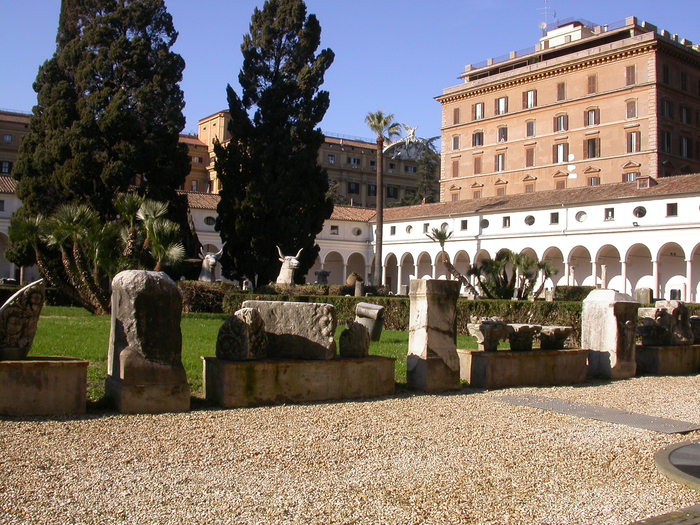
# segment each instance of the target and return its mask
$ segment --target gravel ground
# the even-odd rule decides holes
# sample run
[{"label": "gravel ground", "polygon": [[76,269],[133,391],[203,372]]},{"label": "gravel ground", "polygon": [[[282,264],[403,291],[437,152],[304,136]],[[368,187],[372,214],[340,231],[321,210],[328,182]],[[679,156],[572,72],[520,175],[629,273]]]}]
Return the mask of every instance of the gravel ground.
[{"label": "gravel ground", "polygon": [[134,416],[91,414],[81,418],[43,419],[0,419],[0,523],[32,523],[183,523],[327,523],[624,524],[699,503],[697,493],[657,473],[653,458],[658,449],[677,442],[700,439],[700,432],[683,435],[668,435],[497,402],[500,395],[532,394],[700,423],[700,376],[680,377],[649,377],[575,387],[529,388],[482,392],[465,389],[451,396],[404,395],[372,401],[230,410],[201,410],[185,414]]}]

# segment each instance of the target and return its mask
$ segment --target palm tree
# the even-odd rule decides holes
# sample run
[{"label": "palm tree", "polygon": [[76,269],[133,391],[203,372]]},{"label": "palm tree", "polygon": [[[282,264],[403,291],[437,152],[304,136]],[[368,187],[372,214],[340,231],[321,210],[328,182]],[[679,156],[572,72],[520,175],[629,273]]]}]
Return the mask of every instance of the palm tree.
[{"label": "palm tree", "polygon": [[453,232],[448,232],[444,229],[433,228],[431,234],[426,234],[427,237],[440,244],[441,250],[439,257],[441,256],[444,265],[448,272],[465,286],[470,293],[477,299],[480,295],[470,282],[450,263],[448,254],[445,252],[444,247],[447,240],[452,236]]},{"label": "palm tree", "polygon": [[131,263],[137,257],[136,250],[139,240],[139,230],[137,222],[137,215],[145,199],[144,197],[134,193],[120,194],[116,197],[114,204],[121,222],[125,223],[125,228],[122,235],[125,246],[122,254],[125,259]]},{"label": "palm tree", "polygon": [[136,216],[142,223],[145,233],[145,240],[143,244],[143,250],[149,254],[155,261],[154,271],[161,271],[163,264],[174,264],[184,259],[185,251],[181,241],[180,229],[179,225],[167,219],[168,203],[160,202],[147,199],[141,205]]},{"label": "palm tree", "polygon": [[391,142],[393,138],[398,136],[400,131],[400,125],[394,121],[394,114],[385,115],[380,109],[373,113],[371,112],[366,116],[365,121],[371,131],[376,134],[377,151],[376,170],[377,176],[376,207],[377,223],[375,239],[376,241],[376,248],[374,278],[374,284],[381,287],[382,281],[382,241],[384,193],[383,186],[383,153],[385,140]]}]

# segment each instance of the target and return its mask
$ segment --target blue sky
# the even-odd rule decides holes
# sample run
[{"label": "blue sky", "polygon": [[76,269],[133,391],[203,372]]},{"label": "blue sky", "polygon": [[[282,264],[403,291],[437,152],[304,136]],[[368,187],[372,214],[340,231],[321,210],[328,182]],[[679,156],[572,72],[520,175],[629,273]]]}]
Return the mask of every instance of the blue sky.
[{"label": "blue sky", "polygon": [[[541,35],[538,24],[545,20],[545,0],[307,0],[308,13],[316,13],[322,28],[322,47],[330,47],[335,53],[335,62],[327,72],[324,87],[330,93],[331,105],[321,126],[323,131],[367,138],[372,137],[363,120],[367,113],[379,109],[394,114],[397,121],[418,127],[417,136],[430,137],[440,134],[440,106],[434,99],[443,89],[460,83],[457,78],[466,65],[533,46]],[[240,44],[248,28],[253,9],[263,5],[263,0],[165,0],[179,34],[174,50],[182,55],[186,63],[182,88],[185,94],[187,124],[184,131],[196,132],[198,120],[227,107],[225,89],[229,83],[238,91],[237,76],[242,63]],[[2,109],[30,111],[36,100],[32,85],[40,65],[54,53],[60,0],[0,0],[0,105]],[[565,0],[548,0],[548,21],[552,23],[555,10],[557,19],[581,18],[600,24],[611,24],[631,15],[694,42],[700,44],[700,12],[698,0],[589,0],[585,2]]]}]

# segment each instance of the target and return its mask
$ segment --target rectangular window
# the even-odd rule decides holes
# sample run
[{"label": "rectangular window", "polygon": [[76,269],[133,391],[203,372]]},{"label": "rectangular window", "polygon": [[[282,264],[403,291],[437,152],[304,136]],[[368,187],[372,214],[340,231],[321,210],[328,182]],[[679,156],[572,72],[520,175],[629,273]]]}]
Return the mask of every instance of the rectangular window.
[{"label": "rectangular window", "polygon": [[453,111],[453,125],[459,124],[460,122],[460,108],[454,108]]},{"label": "rectangular window", "polygon": [[671,133],[668,131],[661,131],[661,146],[662,152],[667,153],[671,153],[672,149],[672,142]]},{"label": "rectangular window", "polygon": [[496,196],[499,197],[504,197],[506,193],[505,191],[505,187],[498,187],[497,190]]},{"label": "rectangular window", "polygon": [[389,163],[389,170],[396,170],[396,164],[394,163]]},{"label": "rectangular window", "polygon": [[623,173],[622,178],[622,182],[631,182],[636,181],[640,174],[639,172],[631,172],[629,173]]},{"label": "rectangular window", "polygon": [[472,146],[475,147],[483,146],[484,142],[484,136],[483,132],[474,132],[472,136]]},{"label": "rectangular window", "polygon": [[568,131],[568,115],[559,115],[554,118],[554,131],[557,132]]},{"label": "rectangular window", "polygon": [[692,124],[692,114],[690,109],[684,106],[680,106],[680,118],[681,122],[689,124]]},{"label": "rectangular window", "polygon": [[467,230],[468,226],[468,220],[464,219],[462,220],[461,221],[461,229],[462,231]]},{"label": "rectangular window", "polygon": [[566,189],[566,180],[557,180],[556,183],[555,189],[557,190],[561,190]]},{"label": "rectangular window", "polygon": [[566,84],[563,82],[557,84],[557,101],[561,101],[565,100],[566,96]]},{"label": "rectangular window", "polygon": [[534,183],[530,183],[532,184],[526,184],[525,187],[525,193],[527,194],[534,193],[535,190]]},{"label": "rectangular window", "polygon": [[502,227],[505,228],[509,228],[511,224],[510,223],[510,216],[504,216],[502,220]]},{"label": "rectangular window", "polygon": [[0,173],[5,174],[10,174],[12,169],[12,162],[7,161],[4,161],[0,162]]},{"label": "rectangular window", "polygon": [[592,109],[589,109],[584,112],[584,125],[588,127],[598,125],[600,122],[600,111],[597,107]]},{"label": "rectangular window", "polygon": [[568,143],[560,143],[554,145],[553,150],[553,163],[558,164],[566,163],[568,160],[568,154],[569,152]]},{"label": "rectangular window", "polygon": [[474,175],[478,175],[482,173],[482,158],[480,157],[476,157],[473,159],[473,163]]},{"label": "rectangular window", "polygon": [[627,134],[627,153],[636,153],[641,151],[641,132],[631,132]]},{"label": "rectangular window", "polygon": [[670,84],[670,69],[668,65],[664,63],[662,70],[662,80],[664,84]]},{"label": "rectangular window", "polygon": [[485,103],[481,102],[477,103],[472,106],[472,120],[480,120],[484,118],[484,104]]},{"label": "rectangular window", "polygon": [[626,69],[626,85],[628,86],[636,84],[636,67],[637,66],[633,65],[631,66],[627,66]]},{"label": "rectangular window", "polygon": [[597,92],[597,76],[595,75],[591,75],[587,77],[587,90],[588,94],[593,94]]},{"label": "rectangular window", "polygon": [[198,190],[198,182],[197,180],[193,180],[192,182],[191,180],[191,191],[193,192],[197,192]]},{"label": "rectangular window", "polygon": [[669,100],[663,100],[662,103],[662,116],[666,117],[671,119],[674,118],[673,105],[673,103]]},{"label": "rectangular window", "polygon": [[337,225],[331,225],[330,228],[330,235],[338,235],[339,233],[339,226]]},{"label": "rectangular window", "polygon": [[367,196],[372,197],[376,197],[376,185],[374,184],[369,184],[367,187]]},{"label": "rectangular window", "polygon": [[528,167],[534,167],[535,163],[535,149],[533,148],[527,148],[525,151],[526,157],[525,162],[525,166]]},{"label": "rectangular window", "polygon": [[452,140],[452,147],[453,151],[459,150],[460,148],[460,136],[458,135],[456,136],[454,136]]},{"label": "rectangular window", "polygon": [[554,212],[550,213],[550,224],[557,225],[555,224],[559,224],[559,213],[557,212]]},{"label": "rectangular window", "polygon": [[459,201],[459,193],[453,193],[451,196],[452,203],[453,202],[455,202]]},{"label": "rectangular window", "polygon": [[494,171],[498,172],[506,170],[505,169],[505,154],[501,153],[500,154],[496,154],[494,158],[495,162],[494,163]]},{"label": "rectangular window", "polygon": [[536,107],[537,102],[536,101],[537,99],[536,94],[536,90],[530,90],[523,93],[523,109],[528,109]]},{"label": "rectangular window", "polygon": [[4,200],[0,200],[0,212],[4,212],[5,210],[5,202]]},{"label": "rectangular window", "polygon": [[477,190],[473,192],[473,199],[480,199],[481,197],[481,190]]},{"label": "rectangular window", "polygon": [[359,194],[360,192],[360,183],[356,182],[348,182],[348,194]]},{"label": "rectangular window", "polygon": [[587,185],[590,186],[596,186],[600,185],[600,177],[596,176],[597,177],[589,177],[587,180]]},{"label": "rectangular window", "polygon": [[637,108],[636,101],[632,100],[634,101],[628,101],[626,104],[626,115],[628,119],[635,118],[637,117]]},{"label": "rectangular window", "polygon": [[387,186],[387,198],[390,199],[397,199],[399,191],[398,192],[398,187],[392,186]]},{"label": "rectangular window", "polygon": [[352,166],[359,166],[360,164],[360,158],[348,157],[348,164],[350,164]]},{"label": "rectangular window", "polygon": [[528,121],[526,124],[526,136],[529,137],[534,137],[535,135],[535,121]]},{"label": "rectangular window", "polygon": [[495,100],[495,115],[501,115],[506,114],[508,110],[508,97],[500,97]]},{"label": "rectangular window", "polygon": [[452,178],[456,178],[459,177],[459,160],[453,160],[452,163]]},{"label": "rectangular window", "polygon": [[390,235],[392,235],[392,236],[396,234],[396,226],[391,226],[390,229]]},{"label": "rectangular window", "polygon": [[667,217],[674,217],[678,216],[678,207],[677,203],[667,203]]},{"label": "rectangular window", "polygon": [[330,154],[328,155],[327,156],[327,163],[330,164],[335,164],[335,155],[331,154]]},{"label": "rectangular window", "polygon": [[376,171],[376,160],[370,160],[369,162],[370,168],[374,171]]},{"label": "rectangular window", "polygon": [[498,136],[498,142],[506,142],[507,140],[507,127],[499,127],[497,132]]},{"label": "rectangular window", "polygon": [[429,231],[429,223],[424,223],[423,226],[423,233],[428,233]]},{"label": "rectangular window", "polygon": [[584,158],[588,159],[600,157],[600,138],[594,138],[592,139],[588,139],[584,140]]},{"label": "rectangular window", "polygon": [[681,72],[680,75],[680,84],[681,90],[686,91],[687,91],[687,75],[685,72]]},{"label": "rectangular window", "polygon": [[191,162],[194,163],[201,164],[202,162],[202,157],[197,156],[193,156],[192,158],[191,156]]},{"label": "rectangular window", "polygon": [[605,208],[605,212],[604,219],[606,221],[610,221],[614,220],[614,208]]},{"label": "rectangular window", "polygon": [[692,156],[692,140],[688,137],[680,137],[680,154],[682,157],[689,158]]},{"label": "rectangular window", "polygon": [[404,168],[406,173],[417,173],[417,167],[415,166],[405,166],[405,168]]},{"label": "rectangular window", "polygon": [[3,142],[9,143],[12,142],[13,138],[14,137],[10,134],[3,134]]}]

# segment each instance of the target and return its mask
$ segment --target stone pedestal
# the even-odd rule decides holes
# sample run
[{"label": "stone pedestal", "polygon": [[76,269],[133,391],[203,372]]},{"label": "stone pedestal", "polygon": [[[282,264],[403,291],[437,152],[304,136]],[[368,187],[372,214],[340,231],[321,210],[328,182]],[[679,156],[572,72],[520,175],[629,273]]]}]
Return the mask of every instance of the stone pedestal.
[{"label": "stone pedestal", "polygon": [[112,399],[118,411],[125,413],[155,413],[188,411],[190,406],[190,394],[185,371],[181,361],[182,337],[180,327],[182,296],[176,284],[165,273],[132,270],[119,273],[112,281],[112,299],[111,328],[108,358],[108,373],[105,389],[106,395]]},{"label": "stone pedestal", "polygon": [[635,344],[638,303],[628,295],[611,290],[593,290],[583,302],[581,337],[581,347],[589,351],[588,360],[588,376],[620,379],[632,377],[636,374]]},{"label": "stone pedestal", "polygon": [[273,359],[240,362],[224,361],[211,357],[203,357],[203,387],[207,400],[225,408],[230,408],[337,400],[366,398],[390,395],[394,393],[395,381],[394,376],[395,360],[390,358],[370,356],[356,359],[339,357],[329,360],[301,360]]},{"label": "stone pedestal", "polygon": [[700,345],[656,346],[644,346],[638,345],[636,348],[636,353],[637,375],[687,375],[700,373]]},{"label": "stone pedestal", "polygon": [[87,368],[90,362],[64,357],[33,357],[28,359],[13,361],[0,361],[0,416],[43,416],[67,414],[84,414],[86,406]]},{"label": "stone pedestal", "polygon": [[459,360],[456,350],[456,303],[459,296],[460,281],[434,280],[411,280],[410,285],[409,345],[407,360],[407,382],[409,387],[428,392],[455,390],[460,388],[459,373]]},{"label": "stone pedestal", "polygon": [[472,387],[488,389],[506,388],[520,386],[563,385],[567,385],[585,382],[587,370],[587,350],[573,349],[571,350],[546,350],[485,352],[476,350],[457,350],[460,361],[460,377]]}]

